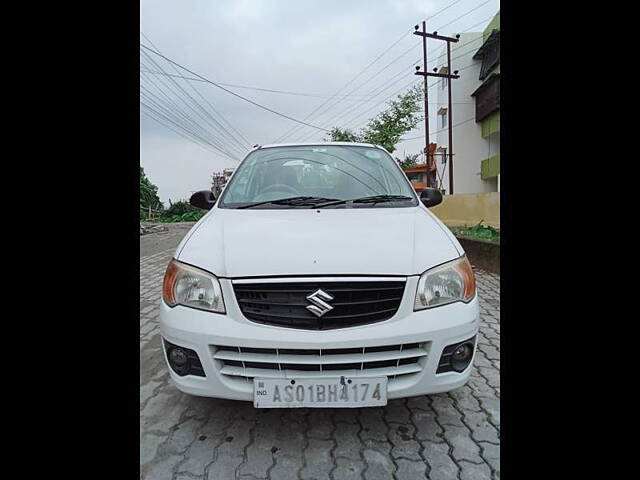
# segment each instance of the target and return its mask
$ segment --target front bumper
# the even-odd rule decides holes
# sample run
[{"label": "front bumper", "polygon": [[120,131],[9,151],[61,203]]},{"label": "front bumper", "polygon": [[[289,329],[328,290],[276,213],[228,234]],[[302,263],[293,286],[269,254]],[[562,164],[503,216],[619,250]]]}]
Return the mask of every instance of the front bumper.
[{"label": "front bumper", "polygon": [[[170,308],[161,300],[160,313],[160,332],[166,342],[194,350],[200,359],[205,376],[186,375],[180,377],[169,367],[171,378],[179,390],[193,395],[249,401],[253,401],[253,382],[248,378],[233,376],[223,373],[224,363],[214,357],[217,347],[222,346],[243,349],[295,349],[308,350],[347,349],[419,343],[428,352],[419,359],[419,370],[405,375],[393,375],[388,381],[388,399],[399,398],[449,391],[460,387],[468,380],[473,362],[462,372],[436,373],[442,352],[446,346],[472,338],[477,334],[479,327],[479,312],[477,295],[469,304],[460,302],[417,312],[412,311],[418,277],[407,277],[407,285],[400,307],[394,316],[388,320],[371,324],[340,329],[315,331],[286,328],[255,323],[244,318],[235,299],[231,282],[223,279],[221,282],[227,313],[222,315],[179,306]],[[285,368],[277,373],[284,378],[300,376],[288,374]],[[353,376],[367,376],[366,370],[353,370]],[[337,375],[328,370],[320,374],[328,377]]]}]

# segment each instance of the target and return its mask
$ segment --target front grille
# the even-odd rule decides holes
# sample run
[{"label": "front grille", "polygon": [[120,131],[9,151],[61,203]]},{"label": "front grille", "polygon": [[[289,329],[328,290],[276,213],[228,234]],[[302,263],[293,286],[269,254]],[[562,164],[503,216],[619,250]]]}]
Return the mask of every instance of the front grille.
[{"label": "front grille", "polygon": [[330,349],[249,348],[247,347],[211,346],[212,357],[216,362],[221,374],[231,377],[247,379],[260,378],[301,378],[347,376],[351,377],[364,376],[368,377],[379,376],[386,376],[390,378],[421,372],[428,352],[429,343],[412,343],[385,346]]},{"label": "front grille", "polygon": [[[341,328],[387,320],[395,314],[401,302],[406,282],[404,279],[397,281],[321,282],[311,282],[234,284],[235,295],[242,312],[247,319],[260,323],[295,328],[321,330]],[[334,297],[328,303],[334,308],[319,318],[306,308],[312,304],[306,297],[320,289]]]}]

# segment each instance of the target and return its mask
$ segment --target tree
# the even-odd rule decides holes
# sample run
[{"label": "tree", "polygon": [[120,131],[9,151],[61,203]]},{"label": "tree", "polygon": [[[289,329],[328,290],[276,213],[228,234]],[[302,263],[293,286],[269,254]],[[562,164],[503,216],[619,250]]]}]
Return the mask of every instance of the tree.
[{"label": "tree", "polygon": [[149,212],[149,208],[156,211],[165,209],[157,194],[159,188],[152,183],[146,176],[143,170],[141,168],[140,175],[140,184],[139,188],[140,194],[140,219],[147,219]]},{"label": "tree", "polygon": [[361,142],[362,140],[360,136],[356,133],[348,129],[342,129],[338,127],[334,127],[330,132],[330,137],[331,141],[354,142]]},{"label": "tree", "polygon": [[399,95],[396,99],[391,101],[387,109],[379,114],[369,122],[363,132],[363,137],[365,142],[379,145],[383,147],[392,154],[395,148],[402,135],[412,130],[422,118],[418,115],[420,103],[423,97],[422,87],[418,86],[414,86],[407,93]]},{"label": "tree", "polygon": [[368,122],[366,127],[359,133],[346,129],[335,127],[330,131],[331,141],[362,142],[376,144],[382,146],[392,154],[402,135],[413,129],[422,119],[419,114],[421,102],[423,98],[423,91],[421,86],[416,85],[407,92],[397,96],[395,100],[390,101],[386,109]]},{"label": "tree", "polygon": [[404,159],[395,158],[401,168],[404,170],[408,168],[411,168],[417,165],[417,160],[420,155],[421,154],[412,154],[414,155],[409,154],[405,154]]}]

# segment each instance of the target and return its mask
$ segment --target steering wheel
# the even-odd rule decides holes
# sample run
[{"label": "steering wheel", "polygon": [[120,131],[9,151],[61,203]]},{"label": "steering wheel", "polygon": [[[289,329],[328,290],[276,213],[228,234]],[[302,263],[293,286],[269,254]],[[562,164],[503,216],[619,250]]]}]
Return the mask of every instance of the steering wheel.
[{"label": "steering wheel", "polygon": [[299,195],[299,192],[293,187],[289,185],[283,184],[272,184],[265,189],[260,192],[262,194],[268,193],[272,191],[281,191],[283,190],[288,191],[294,194]]}]

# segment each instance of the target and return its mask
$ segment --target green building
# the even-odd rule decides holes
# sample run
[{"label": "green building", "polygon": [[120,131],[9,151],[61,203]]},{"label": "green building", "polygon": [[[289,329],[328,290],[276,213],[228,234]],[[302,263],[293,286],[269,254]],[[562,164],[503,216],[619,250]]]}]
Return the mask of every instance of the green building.
[{"label": "green building", "polygon": [[483,32],[483,41],[482,45],[472,58],[482,61],[479,79],[483,82],[471,95],[475,100],[475,122],[481,126],[482,136],[494,146],[492,154],[481,161],[481,176],[482,180],[496,179],[498,192],[500,183],[500,153],[499,148],[500,136],[500,12],[498,12]]}]

